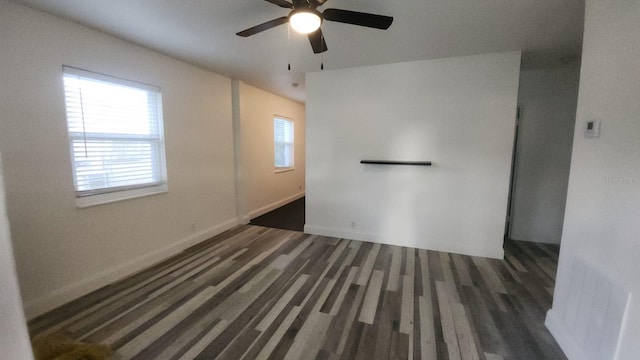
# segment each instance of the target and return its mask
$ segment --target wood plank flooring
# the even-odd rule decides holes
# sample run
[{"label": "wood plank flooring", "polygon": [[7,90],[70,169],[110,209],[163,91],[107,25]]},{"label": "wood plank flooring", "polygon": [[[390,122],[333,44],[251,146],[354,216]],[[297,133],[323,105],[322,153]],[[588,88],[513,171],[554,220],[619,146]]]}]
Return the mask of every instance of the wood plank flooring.
[{"label": "wood plank flooring", "polygon": [[432,359],[452,360],[483,359],[567,359],[544,326],[544,316],[551,304],[559,249],[546,245],[513,241],[507,243],[505,261],[309,235],[298,232],[247,225],[232,229],[147,270],[99,290],[31,321],[29,326],[32,336],[60,331],[77,340],[111,344],[115,351],[114,359]]}]

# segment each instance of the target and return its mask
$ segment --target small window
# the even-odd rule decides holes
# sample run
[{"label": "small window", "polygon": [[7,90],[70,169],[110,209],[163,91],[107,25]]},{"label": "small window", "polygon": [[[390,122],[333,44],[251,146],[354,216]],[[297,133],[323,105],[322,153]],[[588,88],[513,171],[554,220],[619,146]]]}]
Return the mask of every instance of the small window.
[{"label": "small window", "polygon": [[276,171],[293,169],[294,163],[294,124],[292,120],[276,117],[275,116],[274,121],[275,165]]},{"label": "small window", "polygon": [[166,179],[161,94],[159,88],[152,86],[63,66],[63,73],[68,129],[74,182],[78,206],[86,206],[167,191]]}]

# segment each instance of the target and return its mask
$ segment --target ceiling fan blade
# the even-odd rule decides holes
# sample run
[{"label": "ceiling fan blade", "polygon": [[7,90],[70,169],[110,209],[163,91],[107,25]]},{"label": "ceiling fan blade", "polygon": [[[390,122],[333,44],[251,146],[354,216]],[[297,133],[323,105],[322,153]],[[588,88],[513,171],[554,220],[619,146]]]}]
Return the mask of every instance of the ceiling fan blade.
[{"label": "ceiling fan blade", "polygon": [[327,0],[310,0],[314,8],[322,6]]},{"label": "ceiling fan blade", "polygon": [[333,21],[380,29],[388,29],[393,21],[393,17],[360,12],[337,9],[327,9],[322,13],[325,20]]},{"label": "ceiling fan blade", "polygon": [[314,53],[316,54],[324,52],[328,50],[327,47],[323,34],[320,28],[314,32],[307,35],[309,39]]},{"label": "ceiling fan blade", "polygon": [[288,17],[284,16],[255,26],[239,32],[235,35],[246,37],[253,35],[280,25],[284,24],[288,22]]},{"label": "ceiling fan blade", "polygon": [[284,8],[293,8],[293,4],[284,0],[264,0]]}]

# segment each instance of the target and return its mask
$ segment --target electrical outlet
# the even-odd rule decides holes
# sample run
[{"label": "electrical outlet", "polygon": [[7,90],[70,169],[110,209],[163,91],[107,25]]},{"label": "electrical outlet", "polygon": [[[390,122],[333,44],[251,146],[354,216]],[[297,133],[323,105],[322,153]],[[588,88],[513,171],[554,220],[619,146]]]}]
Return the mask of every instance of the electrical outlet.
[{"label": "electrical outlet", "polygon": [[191,225],[191,229],[194,233],[197,229],[196,223],[192,223]]},{"label": "electrical outlet", "polygon": [[351,222],[351,228],[355,229],[356,227],[356,222]]}]

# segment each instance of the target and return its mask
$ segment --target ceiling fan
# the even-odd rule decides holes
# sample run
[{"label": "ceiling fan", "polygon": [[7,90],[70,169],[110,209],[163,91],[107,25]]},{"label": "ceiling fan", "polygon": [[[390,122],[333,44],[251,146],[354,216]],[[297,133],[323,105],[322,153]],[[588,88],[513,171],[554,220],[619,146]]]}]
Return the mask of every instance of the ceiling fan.
[{"label": "ceiling fan", "polygon": [[323,20],[339,22],[385,30],[389,28],[393,21],[393,17],[360,12],[330,8],[325,10],[321,13],[316,9],[323,5],[328,0],[292,0],[292,2],[284,0],[264,0],[283,8],[292,9],[288,16],[284,16],[258,25],[236,33],[236,35],[243,37],[247,37],[289,22],[292,28],[298,32],[308,35],[313,51],[316,54],[327,51],[327,46],[320,26]]}]

